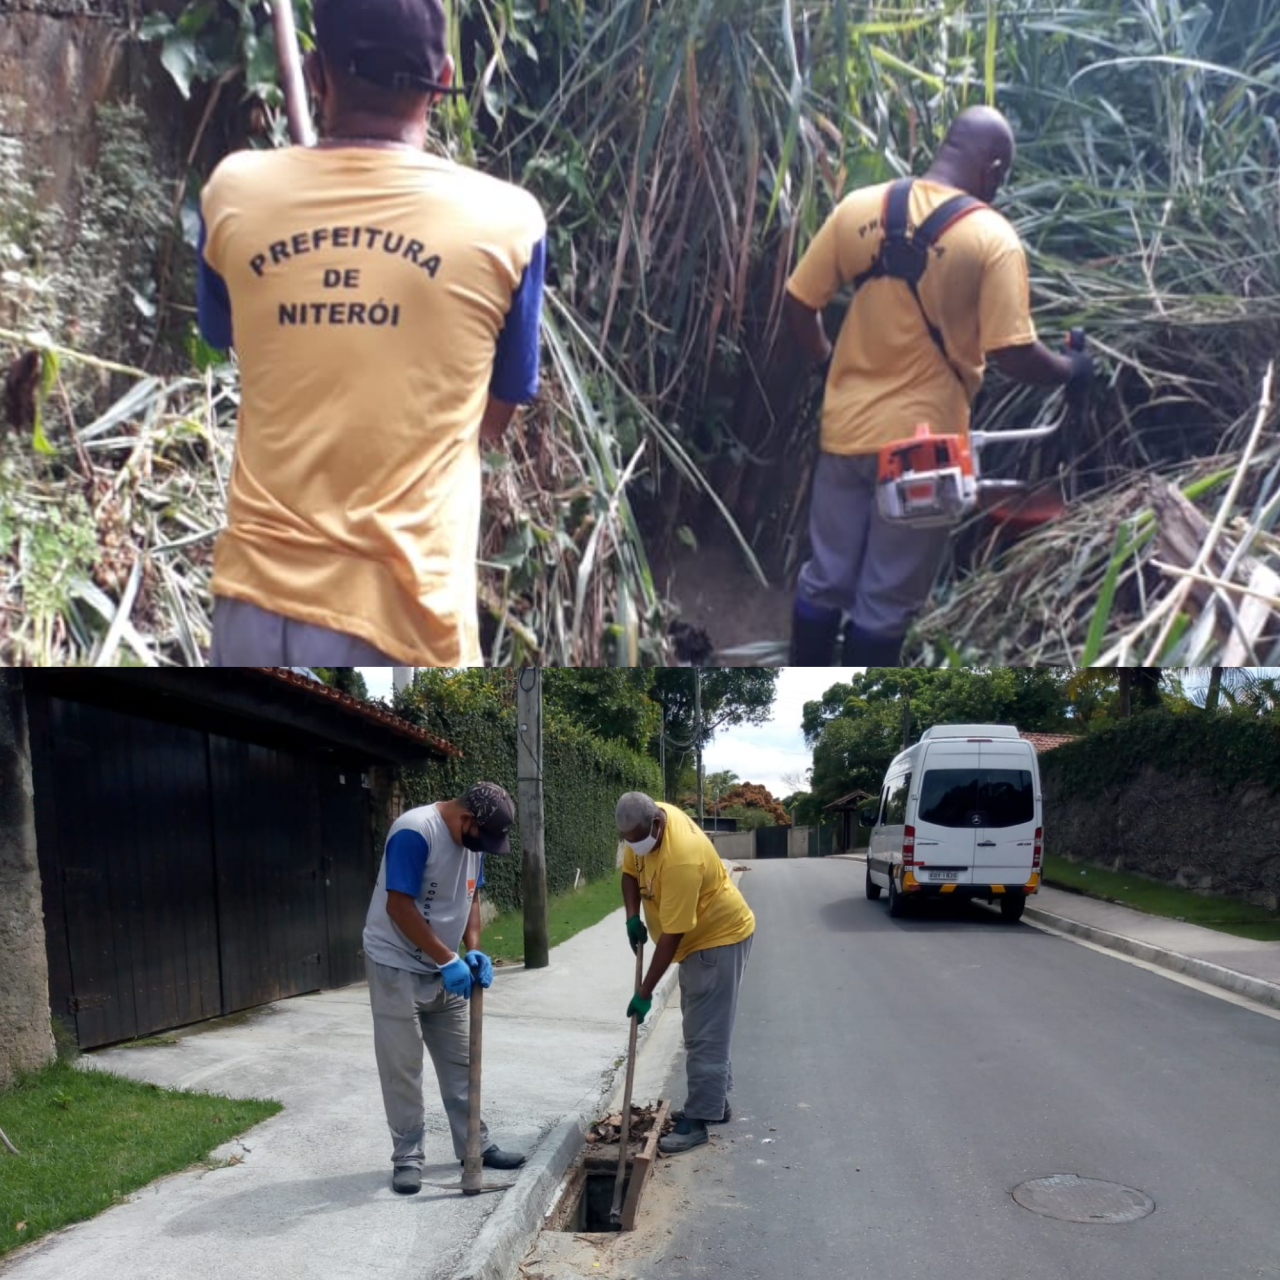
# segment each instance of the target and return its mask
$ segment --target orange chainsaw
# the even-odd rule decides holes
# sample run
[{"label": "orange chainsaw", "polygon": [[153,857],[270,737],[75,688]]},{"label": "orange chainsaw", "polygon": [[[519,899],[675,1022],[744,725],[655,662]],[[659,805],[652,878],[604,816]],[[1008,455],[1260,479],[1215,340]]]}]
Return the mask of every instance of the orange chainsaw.
[{"label": "orange chainsaw", "polygon": [[[877,484],[877,506],[883,520],[898,527],[919,528],[954,526],[980,506],[999,521],[1031,528],[1061,515],[1066,506],[1053,483],[1029,490],[1024,481],[980,478],[978,453],[986,444],[1042,439],[1057,432],[1067,416],[1066,411],[1058,420],[1043,426],[1015,430],[936,434],[929,423],[920,424],[911,438],[892,442],[880,448]],[[1084,330],[1072,329],[1067,345],[1073,350],[1084,350]]]}]

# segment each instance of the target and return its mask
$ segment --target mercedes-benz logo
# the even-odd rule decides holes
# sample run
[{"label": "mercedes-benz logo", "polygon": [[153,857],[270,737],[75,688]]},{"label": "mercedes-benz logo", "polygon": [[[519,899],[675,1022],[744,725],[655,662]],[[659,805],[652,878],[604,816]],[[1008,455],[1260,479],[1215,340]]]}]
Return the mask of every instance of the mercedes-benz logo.
[{"label": "mercedes-benz logo", "polygon": [[977,826],[981,826],[981,818],[979,814],[976,813],[972,815],[971,821],[972,825]]}]

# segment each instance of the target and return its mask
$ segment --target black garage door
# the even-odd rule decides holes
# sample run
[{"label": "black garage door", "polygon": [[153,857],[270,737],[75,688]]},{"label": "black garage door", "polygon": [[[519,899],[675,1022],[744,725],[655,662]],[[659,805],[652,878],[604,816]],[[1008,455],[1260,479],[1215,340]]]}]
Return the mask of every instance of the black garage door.
[{"label": "black garage door", "polygon": [[111,1043],[360,978],[360,934],[370,889],[369,808],[359,769],[343,770],[313,756],[34,693],[29,697],[38,844],[44,893],[52,1011],[72,1020],[82,1047]]}]

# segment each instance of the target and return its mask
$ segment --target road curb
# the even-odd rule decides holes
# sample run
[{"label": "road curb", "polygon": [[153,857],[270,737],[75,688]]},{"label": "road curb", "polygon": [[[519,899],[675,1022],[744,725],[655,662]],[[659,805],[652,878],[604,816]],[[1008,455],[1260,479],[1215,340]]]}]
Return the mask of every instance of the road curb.
[{"label": "road curb", "polygon": [[1246,997],[1280,1010],[1280,986],[1219,965],[1070,919],[1027,904],[1024,913],[1026,918],[1109,949],[1125,954]]}]

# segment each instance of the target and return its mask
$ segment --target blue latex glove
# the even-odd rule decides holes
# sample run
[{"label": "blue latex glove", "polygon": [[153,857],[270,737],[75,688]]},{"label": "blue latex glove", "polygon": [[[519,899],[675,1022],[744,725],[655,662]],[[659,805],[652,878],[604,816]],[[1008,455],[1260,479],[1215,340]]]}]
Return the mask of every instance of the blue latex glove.
[{"label": "blue latex glove", "polygon": [[493,966],[489,957],[479,950],[471,950],[466,953],[465,960],[471,970],[474,980],[478,982],[482,988],[488,989],[492,983],[493,975]]},{"label": "blue latex glove", "polygon": [[456,957],[441,968],[441,972],[444,986],[449,993],[467,998],[470,994],[473,980],[471,969],[463,958]]}]

